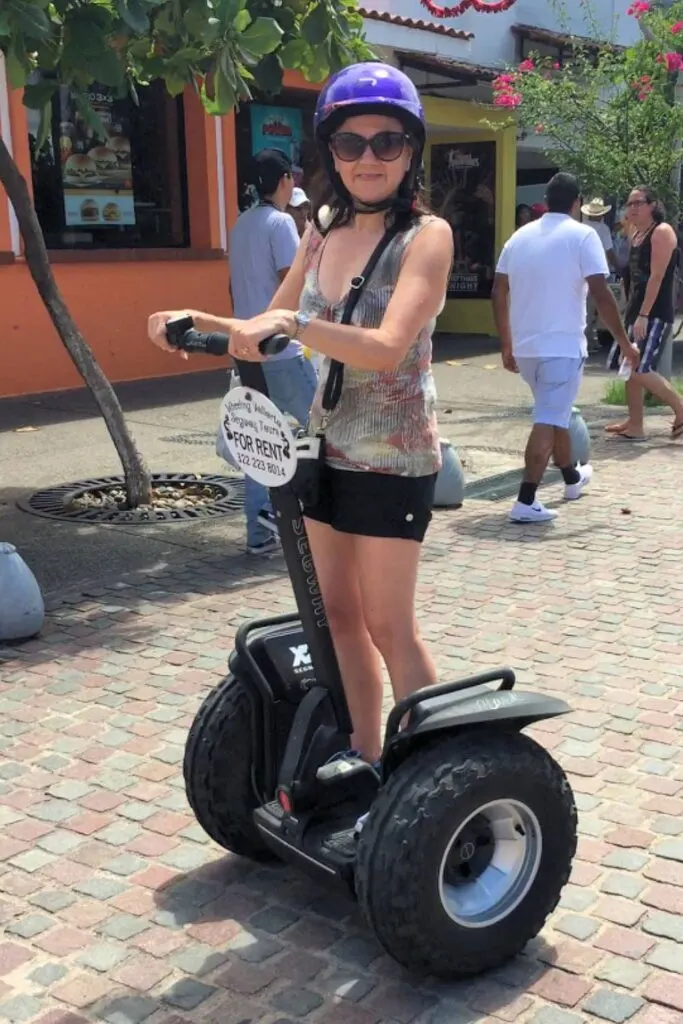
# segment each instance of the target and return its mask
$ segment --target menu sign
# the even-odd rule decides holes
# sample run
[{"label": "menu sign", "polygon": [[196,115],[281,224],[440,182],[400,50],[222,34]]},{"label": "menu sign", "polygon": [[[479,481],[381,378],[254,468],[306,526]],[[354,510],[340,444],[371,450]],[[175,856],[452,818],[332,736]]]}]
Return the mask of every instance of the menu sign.
[{"label": "menu sign", "polygon": [[91,105],[98,115],[107,135],[103,140],[77,111],[65,89],[62,94],[59,139],[66,225],[98,227],[135,225],[135,215],[129,130],[126,117],[118,110],[126,105],[117,103],[112,92],[105,87],[94,87],[88,97]]},{"label": "menu sign", "polygon": [[495,271],[495,192],[496,142],[479,142],[458,145],[450,144],[433,145],[431,151],[431,180],[434,208],[450,225],[453,233],[455,254],[454,264],[447,292],[449,298],[489,298]]}]

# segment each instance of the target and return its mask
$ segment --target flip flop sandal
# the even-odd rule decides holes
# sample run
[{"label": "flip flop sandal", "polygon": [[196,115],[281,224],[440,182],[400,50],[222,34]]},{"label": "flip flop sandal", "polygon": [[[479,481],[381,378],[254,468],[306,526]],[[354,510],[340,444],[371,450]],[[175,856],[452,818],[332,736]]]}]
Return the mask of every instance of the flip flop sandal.
[{"label": "flip flop sandal", "polygon": [[617,424],[612,424],[604,427],[604,432],[610,435],[623,435],[625,432],[625,428]]},{"label": "flip flop sandal", "polygon": [[[614,436],[618,437],[622,440],[629,442],[639,443],[645,442],[647,439],[645,435],[633,435],[622,432]],[[683,424],[680,425],[680,430],[683,435]]]},{"label": "flip flop sandal", "polygon": [[683,434],[683,420],[677,424],[674,424],[671,430],[671,434],[670,436],[672,440],[679,439]]}]

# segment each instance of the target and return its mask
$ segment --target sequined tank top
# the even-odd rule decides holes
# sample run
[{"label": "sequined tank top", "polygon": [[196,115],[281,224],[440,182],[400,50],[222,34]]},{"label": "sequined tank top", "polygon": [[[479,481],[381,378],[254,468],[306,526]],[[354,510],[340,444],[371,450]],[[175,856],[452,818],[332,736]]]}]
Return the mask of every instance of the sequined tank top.
[{"label": "sequined tank top", "polygon": [[[442,467],[435,411],[436,393],[431,367],[432,339],[435,323],[433,319],[420,331],[400,365],[389,371],[374,371],[345,365],[341,399],[328,417],[325,429],[327,463],[335,468],[354,471],[370,471],[410,477],[428,476],[437,472]],[[370,329],[379,327],[395,288],[404,255],[412,239],[431,219],[425,217],[389,243],[360,297],[352,318],[353,324]],[[329,303],[320,290],[318,270],[324,246],[324,238],[313,228],[308,243],[305,267],[305,282],[300,301],[300,310],[313,317],[339,323],[343,314],[346,296],[336,303]],[[331,361],[326,357],[322,364],[318,386],[312,407],[309,430],[316,431],[324,422],[322,399]]]}]

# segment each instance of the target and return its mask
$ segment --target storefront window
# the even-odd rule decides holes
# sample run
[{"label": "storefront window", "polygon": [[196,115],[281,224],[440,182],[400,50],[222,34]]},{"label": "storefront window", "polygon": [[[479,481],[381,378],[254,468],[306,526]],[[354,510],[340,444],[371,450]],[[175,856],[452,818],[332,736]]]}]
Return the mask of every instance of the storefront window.
[{"label": "storefront window", "polygon": [[188,245],[187,197],[182,99],[170,99],[161,82],[139,89],[139,105],[131,99],[117,99],[108,87],[92,86],[89,99],[107,134],[103,140],[80,116],[67,90],[62,88],[54,98],[51,136],[41,153],[35,154],[38,114],[29,110],[29,137],[35,205],[48,249],[87,248],[181,247]]},{"label": "storefront window", "polygon": [[455,254],[454,265],[448,287],[448,297],[460,299],[472,298],[481,299],[490,297],[495,268],[495,233],[496,211],[495,181],[496,175],[496,142],[433,145],[431,149],[431,196],[434,211],[450,223],[453,233]]},{"label": "storefront window", "polygon": [[315,146],[313,140],[313,115],[316,99],[315,95],[299,92],[286,92],[281,96],[243,105],[238,112],[236,120],[238,176],[238,193],[240,210],[246,209],[256,201],[256,193],[249,179],[251,158],[262,149],[271,148],[282,150],[293,161],[295,184],[309,191],[317,163]]}]

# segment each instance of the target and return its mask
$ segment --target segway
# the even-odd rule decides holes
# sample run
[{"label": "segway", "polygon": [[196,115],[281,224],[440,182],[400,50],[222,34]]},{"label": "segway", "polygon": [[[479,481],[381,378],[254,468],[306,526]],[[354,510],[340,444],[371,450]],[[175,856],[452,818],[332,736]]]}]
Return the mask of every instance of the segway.
[{"label": "segway", "polygon": [[[541,746],[520,732],[530,724],[569,712],[561,699],[514,689],[514,672],[504,668],[420,689],[397,703],[388,715],[380,766],[336,754],[349,749],[352,728],[297,495],[288,480],[270,492],[298,612],[253,621],[238,627],[227,677],[205,698],[191,727],[183,763],[188,801],[205,832],[226,850],[259,861],[278,857],[356,899],[379,942],[391,956],[411,970],[451,979],[474,975],[498,965],[523,949],[544,925],[568,879],[576,845],[577,814],[570,786],[560,767]],[[238,368],[244,409],[260,403],[264,413],[263,458],[271,454],[279,428],[275,414],[265,437],[269,409],[280,415],[269,401],[261,364],[240,362]],[[199,335],[185,316],[166,327],[170,343],[185,350],[224,354],[228,340],[224,335]],[[233,403],[227,430],[248,449],[245,422]],[[262,342],[262,351],[275,352],[290,340],[281,337]],[[280,448],[290,449],[291,439],[281,430]]]}]

